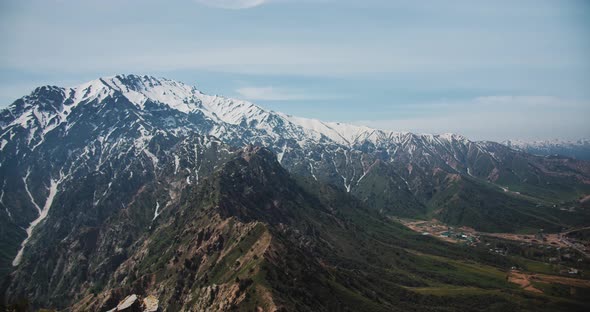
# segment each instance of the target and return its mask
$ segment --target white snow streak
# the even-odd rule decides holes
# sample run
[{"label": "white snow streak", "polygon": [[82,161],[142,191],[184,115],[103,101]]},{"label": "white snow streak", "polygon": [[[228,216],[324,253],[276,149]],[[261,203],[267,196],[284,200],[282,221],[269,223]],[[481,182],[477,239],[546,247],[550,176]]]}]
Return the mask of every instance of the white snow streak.
[{"label": "white snow streak", "polygon": [[288,145],[284,144],[281,152],[277,153],[277,159],[280,164],[282,164],[282,162],[287,146]]},{"label": "white snow streak", "polygon": [[176,175],[178,172],[179,167],[180,163],[180,159],[178,155],[175,154],[174,157],[174,161],[175,167],[174,174]]},{"label": "white snow streak", "polygon": [[27,181],[30,174],[30,167],[27,171],[27,173],[24,178],[23,176],[23,181],[25,186],[25,190],[29,197],[32,203],[37,210],[40,215],[41,213],[41,209],[34,199],[32,195],[29,190]]},{"label": "white snow streak", "polygon": [[[357,181],[356,185],[358,186],[359,182],[360,183],[370,170],[365,170],[363,174]],[[362,169],[364,170],[364,168]]]},{"label": "white snow streak", "polygon": [[309,164],[310,168],[310,172],[313,177],[317,182],[318,180],[314,173],[314,168],[311,162]]},{"label": "white snow streak", "polygon": [[154,171],[158,168],[158,158],[146,148],[142,151],[151,159],[153,165]]},{"label": "white snow streak", "polygon": [[4,181],[3,188],[1,191],[0,198],[0,204],[4,207],[7,214],[10,220],[14,221],[11,213],[7,206],[5,205],[3,201],[5,193],[4,188],[6,184],[6,181]]},{"label": "white snow streak", "polygon": [[23,180],[25,183],[25,188],[32,202],[39,212],[39,216],[34,220],[30,223],[29,227],[26,229],[27,237],[21,244],[20,248],[15,258],[12,263],[13,266],[18,266],[22,258],[25,247],[32,235],[34,228],[46,218],[51,207],[54,199],[58,191],[58,187],[65,178],[62,174],[59,180],[50,179],[49,193],[42,210],[38,205],[37,205],[28,189],[27,183],[27,179],[31,171],[27,171],[27,174]]},{"label": "white snow streak", "polygon": [[151,220],[154,221],[159,215],[159,209],[160,205],[158,201],[156,201],[156,205],[153,219]]}]

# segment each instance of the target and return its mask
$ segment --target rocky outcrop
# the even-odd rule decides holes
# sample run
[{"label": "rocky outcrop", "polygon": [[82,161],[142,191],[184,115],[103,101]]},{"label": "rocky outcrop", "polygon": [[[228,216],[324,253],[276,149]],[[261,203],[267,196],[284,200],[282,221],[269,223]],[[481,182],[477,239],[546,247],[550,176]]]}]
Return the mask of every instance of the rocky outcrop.
[{"label": "rocky outcrop", "polygon": [[141,297],[135,294],[133,294],[126,297],[113,308],[106,312],[115,312],[119,311],[126,312],[155,312],[159,311],[159,301],[155,296],[149,295],[142,299]]},{"label": "rocky outcrop", "polygon": [[159,308],[159,300],[155,297],[151,295],[149,295],[143,299],[143,311],[146,312],[157,312]]}]

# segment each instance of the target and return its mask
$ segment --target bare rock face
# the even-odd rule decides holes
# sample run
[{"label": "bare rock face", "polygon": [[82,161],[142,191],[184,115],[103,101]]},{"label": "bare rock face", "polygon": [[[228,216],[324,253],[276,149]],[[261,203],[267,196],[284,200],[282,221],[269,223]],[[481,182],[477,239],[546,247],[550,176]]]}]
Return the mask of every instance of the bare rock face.
[{"label": "bare rock face", "polygon": [[213,285],[203,288],[203,295],[199,297],[195,304],[195,309],[199,311],[229,311],[233,310],[240,305],[245,298],[245,294],[240,287],[240,283],[226,283],[228,284],[217,285]]},{"label": "bare rock face", "polygon": [[159,307],[159,300],[155,297],[151,295],[149,295],[143,299],[143,311],[146,312],[154,312],[158,311]]},{"label": "bare rock face", "polygon": [[130,312],[141,311],[140,305],[140,301],[138,299],[137,295],[133,294],[124,299],[124,300],[120,302],[116,309],[116,311],[125,311]]},{"label": "bare rock face", "polygon": [[159,311],[159,301],[155,296],[149,295],[142,300],[138,295],[133,294],[124,298],[116,307],[106,312],[115,312],[119,311],[132,312],[155,312]]}]

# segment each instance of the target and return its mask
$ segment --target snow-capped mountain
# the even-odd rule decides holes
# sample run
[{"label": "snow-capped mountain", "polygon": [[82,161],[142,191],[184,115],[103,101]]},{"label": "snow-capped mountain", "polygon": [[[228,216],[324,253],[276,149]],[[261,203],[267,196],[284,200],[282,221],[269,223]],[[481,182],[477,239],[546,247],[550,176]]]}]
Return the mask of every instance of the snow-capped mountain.
[{"label": "snow-capped mountain", "polygon": [[[431,215],[451,224],[463,224],[486,230],[510,231],[522,226],[560,228],[565,219],[556,217],[547,204],[573,198],[590,189],[590,164],[569,159],[536,157],[493,142],[474,142],[455,134],[430,135],[386,131],[339,123],[296,117],[265,109],[249,102],[204,94],[195,88],[175,81],[147,76],[119,75],[99,79],[71,88],[50,86],[40,87],[0,112],[0,243],[4,246],[0,266],[3,275],[15,266],[20,277],[11,288],[13,293],[26,292],[48,297],[77,292],[69,283],[83,283],[83,277],[69,264],[83,262],[84,271],[100,278],[126,258],[125,249],[133,244],[142,231],[160,222],[160,214],[173,212],[188,185],[195,185],[213,172],[236,149],[248,145],[263,146],[274,152],[280,164],[292,174],[334,185],[362,200],[367,206],[386,214],[413,217]],[[60,287],[47,288],[22,281],[31,280],[30,271],[43,277],[51,274]],[[97,251],[106,256],[92,257]],[[56,255],[55,248],[64,251]]]},{"label": "snow-capped mountain", "polygon": [[[156,134],[150,128],[158,127],[170,135],[179,136],[195,131],[202,135],[210,135],[230,145],[259,144],[270,148],[276,152],[280,161],[291,167],[315,177],[314,167],[333,167],[331,175],[337,174],[333,182],[340,179],[343,186],[349,191],[357,184],[366,172],[362,167],[349,173],[351,164],[355,162],[361,164],[360,159],[354,159],[360,147],[385,150],[386,158],[405,153],[410,156],[423,145],[430,149],[451,150],[454,143],[492,155],[481,144],[472,142],[461,136],[452,134],[434,135],[419,135],[379,130],[340,123],[323,122],[318,120],[301,118],[266,110],[249,102],[204,94],[193,87],[174,81],[145,76],[121,75],[115,77],[101,78],[70,89],[49,86],[36,89],[32,94],[17,101],[0,115],[1,135],[0,133],[1,150],[14,148],[17,155],[34,151],[45,142],[47,136],[58,136],[67,137],[84,116],[80,113],[91,107],[100,107],[96,113],[115,111],[113,118],[120,119],[119,123],[112,124],[92,125],[100,143],[112,141],[112,133],[120,131],[122,127],[132,127],[139,137],[135,140],[136,153],[152,153],[145,147]],[[146,125],[146,115],[153,115],[162,112],[167,115]],[[453,153],[446,162],[455,162],[457,157]],[[18,132],[26,132],[22,138],[13,139]],[[425,157],[435,157],[437,153],[430,151]],[[118,110],[124,112],[123,119],[117,114]],[[331,155],[326,159],[322,159],[327,154]],[[151,160],[157,159],[150,154]]]},{"label": "snow-capped mountain", "polygon": [[[1,129],[8,129],[17,125],[30,129],[29,138],[34,147],[42,142],[45,135],[62,124],[68,124],[70,112],[82,103],[100,102],[107,98],[121,96],[140,110],[145,110],[150,103],[164,105],[173,110],[188,115],[200,115],[214,125],[207,134],[223,137],[235,135],[228,126],[245,126],[267,136],[266,140],[291,139],[296,140],[299,145],[327,142],[350,146],[368,141],[375,144],[395,142],[400,144],[411,134],[379,130],[337,122],[324,122],[317,120],[292,116],[267,110],[246,101],[216,96],[205,95],[195,88],[182,83],[166,79],[146,76],[120,75],[114,77],[102,78],[71,88],[61,88],[53,86],[40,87],[31,94],[18,101],[3,112]],[[457,140],[468,142],[465,138],[452,134],[445,134],[436,137],[444,141]]]},{"label": "snow-capped mountain", "polygon": [[[165,110],[182,118],[161,119],[166,130],[176,134],[183,134],[189,130],[198,130],[200,134],[214,136],[227,143],[240,145],[252,143],[270,147],[277,152],[280,161],[294,149],[314,148],[318,145],[337,150],[355,150],[354,146],[369,144],[377,148],[387,148],[389,153],[395,154],[404,150],[411,155],[420,145],[436,146],[447,150],[450,144],[473,145],[482,152],[486,152],[482,144],[471,142],[462,136],[453,134],[433,135],[419,135],[379,130],[341,123],[328,122],[292,116],[267,110],[248,102],[216,96],[205,95],[193,87],[174,81],[145,76],[121,75],[98,79],[73,88],[62,88],[49,86],[36,89],[32,94],[17,101],[0,115],[2,150],[16,133],[25,129],[28,133],[21,153],[28,149],[32,151],[44,142],[47,134],[60,127],[64,129],[55,131],[67,136],[70,130],[77,122],[78,115],[70,116],[79,106],[95,105],[111,99],[111,106],[102,108],[117,110],[125,105],[132,105],[136,120],[129,122],[132,124],[145,122],[141,115],[158,110]],[[356,177],[341,176],[343,180],[348,180],[350,185]],[[147,136],[145,128],[141,128],[142,133]],[[119,129],[116,124],[111,130]],[[108,139],[108,132],[103,139]]]},{"label": "snow-capped mountain", "polygon": [[533,154],[542,156],[559,155],[585,160],[590,160],[590,139],[580,139],[575,141],[554,139],[552,140],[529,141],[517,140],[509,140],[501,142],[507,146]]}]

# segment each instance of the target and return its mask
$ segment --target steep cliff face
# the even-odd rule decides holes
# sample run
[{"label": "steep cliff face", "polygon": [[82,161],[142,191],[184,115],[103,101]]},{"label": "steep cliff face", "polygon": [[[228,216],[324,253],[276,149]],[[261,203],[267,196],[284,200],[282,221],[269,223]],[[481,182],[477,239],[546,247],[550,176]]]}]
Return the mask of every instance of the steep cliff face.
[{"label": "steep cliff face", "polygon": [[310,289],[294,295],[290,290],[300,291],[320,283],[324,270],[315,256],[325,243],[319,240],[322,220],[315,217],[335,218],[329,210],[314,196],[306,192],[280,165],[270,151],[256,147],[247,147],[196,186],[189,188],[176,209],[164,212],[153,228],[145,233],[131,249],[130,257],[113,272],[110,280],[98,294],[89,293],[74,308],[81,311],[110,309],[128,293],[151,294],[160,299],[162,309],[185,311],[200,310],[262,309],[273,310],[281,308],[291,310],[298,306],[308,309],[330,306],[328,301]]},{"label": "steep cliff face", "polygon": [[[2,165],[5,181],[11,180],[26,191],[6,193],[4,204],[11,208],[14,226],[27,227],[28,238],[24,241],[22,236],[3,236],[4,241],[22,239],[18,255],[2,251],[13,256],[12,264],[17,268],[8,292],[12,296],[25,296],[60,307],[79,295],[89,280],[100,284],[127,258],[128,249],[146,229],[156,222],[160,214],[176,204],[186,186],[197,183],[200,176],[209,173],[230,154],[217,139],[186,130],[177,133],[172,129],[162,130],[162,123],[171,112],[163,112],[157,109],[139,112],[124,99],[117,96],[77,107],[69,115],[78,117],[70,124],[61,126],[48,134],[41,145],[12,155],[13,166]],[[39,217],[28,226],[25,217],[30,206],[39,211]],[[22,144],[16,139],[13,144]],[[10,154],[1,154],[8,158]]]}]

